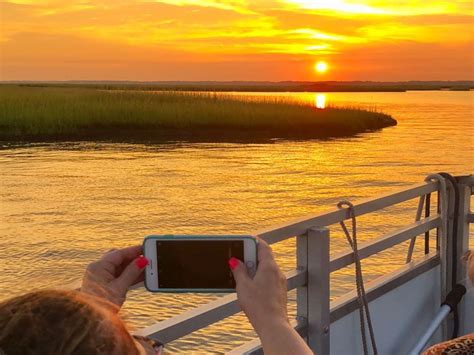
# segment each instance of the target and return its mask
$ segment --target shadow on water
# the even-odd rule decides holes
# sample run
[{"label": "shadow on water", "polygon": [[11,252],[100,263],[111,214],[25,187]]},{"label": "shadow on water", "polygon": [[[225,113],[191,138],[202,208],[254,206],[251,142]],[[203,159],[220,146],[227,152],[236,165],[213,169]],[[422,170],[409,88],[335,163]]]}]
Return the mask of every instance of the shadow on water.
[{"label": "shadow on water", "polygon": [[169,130],[160,132],[145,130],[114,129],[112,134],[110,130],[96,130],[85,133],[76,134],[41,136],[5,137],[0,140],[0,150],[7,149],[48,146],[54,145],[55,149],[75,149],[79,147],[78,143],[88,143],[88,149],[94,149],[94,143],[99,144],[96,149],[102,149],[102,143],[117,143],[151,145],[173,146],[185,144],[202,143],[263,144],[271,144],[283,141],[292,141],[296,142],[307,141],[328,141],[340,138],[358,137],[362,134],[380,131],[384,128],[397,125],[397,120],[392,122],[388,122],[385,127],[378,127],[359,131],[351,129],[337,130],[330,128],[323,128],[318,130],[310,129],[301,129],[283,132],[273,131],[258,131],[234,130],[230,131],[221,129],[191,130]]}]

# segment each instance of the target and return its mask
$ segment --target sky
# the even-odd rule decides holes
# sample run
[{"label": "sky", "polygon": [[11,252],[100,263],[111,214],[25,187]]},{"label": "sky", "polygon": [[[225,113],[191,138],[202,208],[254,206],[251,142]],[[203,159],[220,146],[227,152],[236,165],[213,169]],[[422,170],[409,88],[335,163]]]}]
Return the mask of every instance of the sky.
[{"label": "sky", "polygon": [[[379,81],[431,80],[474,80],[474,2],[470,0],[404,0],[392,1],[370,0],[129,0],[0,0],[0,80],[52,80],[221,81],[235,80],[266,81],[372,80]],[[319,61],[327,62],[329,71],[317,74],[313,65]]]}]

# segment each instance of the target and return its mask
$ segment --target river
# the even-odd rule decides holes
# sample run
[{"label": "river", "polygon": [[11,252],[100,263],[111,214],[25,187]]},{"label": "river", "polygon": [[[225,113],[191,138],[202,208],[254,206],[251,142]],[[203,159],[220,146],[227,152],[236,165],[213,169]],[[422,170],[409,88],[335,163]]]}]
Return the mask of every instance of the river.
[{"label": "river", "polygon": [[[397,126],[348,138],[301,141],[277,141],[267,144],[205,143],[139,144],[117,144],[96,142],[39,144],[11,148],[6,145],[0,150],[0,299],[45,287],[62,287],[78,281],[86,265],[110,248],[139,244],[147,234],[180,233],[184,234],[247,233],[302,216],[330,209],[342,198],[354,200],[374,196],[421,181],[429,173],[443,171],[458,174],[472,173],[474,169],[474,92],[419,91],[402,93],[245,93],[254,100],[263,96],[283,96],[323,108],[330,104],[373,108],[390,114],[399,121]],[[132,328],[151,324],[216,298],[216,295],[185,295],[150,294],[143,290],[133,290],[122,313]],[[225,352],[255,335],[241,314],[167,345],[169,352]],[[359,220],[360,238],[365,240],[414,219],[416,200]],[[364,264],[364,273],[369,280],[402,264],[406,245],[368,260]],[[295,266],[294,242],[290,240],[273,246],[279,263],[285,271]],[[332,298],[354,287],[352,270],[348,269],[331,276]],[[348,247],[337,227],[331,229],[331,252]],[[294,293],[290,293],[290,311],[294,313]]]}]

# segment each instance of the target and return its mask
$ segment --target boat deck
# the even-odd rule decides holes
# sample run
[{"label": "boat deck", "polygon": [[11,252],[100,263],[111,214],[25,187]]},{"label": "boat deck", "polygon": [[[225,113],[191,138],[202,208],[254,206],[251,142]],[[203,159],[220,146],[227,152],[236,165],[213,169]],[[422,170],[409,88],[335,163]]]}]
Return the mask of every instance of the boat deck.
[{"label": "boat deck", "polygon": [[[394,271],[365,284],[379,352],[381,354],[404,354],[409,352],[435,316],[444,297],[451,288],[453,275],[457,274],[455,282],[465,283],[465,267],[454,255],[461,256],[469,247],[469,228],[474,219],[470,206],[474,183],[474,176],[456,177],[459,194],[456,200],[455,188],[449,180],[435,177],[392,193],[354,203],[354,212],[356,217],[376,212],[388,207],[418,198],[418,205],[413,223],[401,226],[395,230],[359,245],[359,258],[364,259],[411,240],[406,264]],[[330,279],[331,273],[353,264],[355,259],[351,248],[330,256],[330,233],[335,224],[350,218],[348,209],[335,209],[325,213],[305,217],[290,223],[254,233],[271,244],[296,237],[297,253],[297,268],[286,273],[288,290],[297,289],[297,317],[293,321],[293,325],[317,354],[362,354],[357,293],[353,291],[330,301]],[[230,294],[177,316],[140,330],[136,333],[166,342],[170,342],[230,316],[240,311],[235,294]],[[474,319],[466,316],[466,309],[474,309],[474,300],[466,296],[459,306],[460,322],[460,334],[474,332]],[[423,238],[434,230],[436,237],[436,247],[434,252],[427,246],[424,256],[412,260],[412,252],[415,239],[419,237],[424,244],[429,243],[429,238]],[[260,341],[256,339],[233,350],[231,354],[263,354]],[[435,343],[446,339],[453,326],[453,317],[448,317],[429,343]],[[429,215],[427,204],[436,203],[436,213]],[[454,215],[456,204],[459,209],[458,216]]]}]

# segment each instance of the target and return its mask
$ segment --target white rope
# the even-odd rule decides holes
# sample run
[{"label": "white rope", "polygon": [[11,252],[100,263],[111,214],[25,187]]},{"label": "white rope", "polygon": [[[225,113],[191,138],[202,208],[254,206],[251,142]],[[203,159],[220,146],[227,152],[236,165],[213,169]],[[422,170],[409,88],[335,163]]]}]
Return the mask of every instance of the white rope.
[{"label": "white rope", "polygon": [[[425,202],[425,195],[421,195],[419,201],[416,215],[415,220],[415,222],[420,222],[422,213]],[[412,260],[416,239],[418,237],[414,236],[410,241],[409,249],[407,254],[406,263],[410,263]]]},{"label": "white rope", "polygon": [[369,309],[366,293],[363,280],[362,268],[358,251],[357,238],[357,230],[355,213],[353,204],[349,201],[343,200],[337,204],[338,209],[343,209],[346,205],[352,222],[352,238],[343,220],[340,224],[349,244],[353,250],[355,263],[355,272],[357,295],[359,306],[359,313],[362,341],[365,355],[369,355],[368,345],[367,343],[365,321],[367,321],[373,354],[377,355],[378,353],[371,319]]},{"label": "white rope", "polygon": [[[425,177],[425,182],[440,181],[440,187],[439,191],[440,197],[440,215],[443,221],[446,216],[447,211],[446,210],[447,207],[446,184],[444,177],[439,174],[432,174]],[[416,215],[415,222],[419,222],[421,219],[422,210],[425,203],[426,195],[421,195],[419,201]],[[411,262],[417,237],[416,236],[411,239],[407,255],[406,262],[407,263]]]}]

